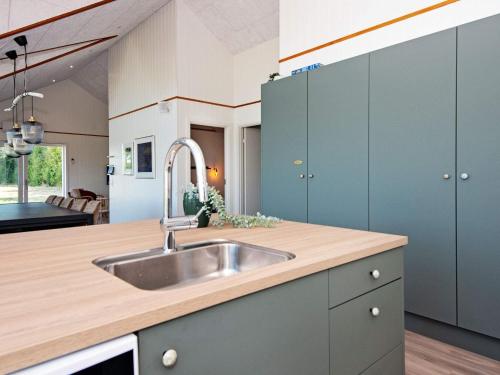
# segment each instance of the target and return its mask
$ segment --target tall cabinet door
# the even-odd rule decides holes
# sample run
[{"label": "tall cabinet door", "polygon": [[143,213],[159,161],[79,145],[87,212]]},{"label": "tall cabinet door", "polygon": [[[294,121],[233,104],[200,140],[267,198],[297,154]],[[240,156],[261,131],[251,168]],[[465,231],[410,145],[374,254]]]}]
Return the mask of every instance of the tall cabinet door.
[{"label": "tall cabinet door", "polygon": [[410,243],[405,249],[405,302],[407,311],[451,324],[456,324],[456,244],[455,177],[456,61],[456,30],[449,30],[375,52],[371,56],[370,111],[370,230],[407,235]]},{"label": "tall cabinet door", "polygon": [[457,184],[458,276],[458,325],[467,329],[500,338],[500,135],[500,16],[497,16],[458,27],[458,88],[457,169],[459,176]]},{"label": "tall cabinet door", "polygon": [[263,214],[277,216],[284,219],[303,222],[307,222],[307,73],[268,83],[262,86],[262,124],[261,128],[262,140],[262,166],[261,179],[262,187],[261,194]]},{"label": "tall cabinet door", "polygon": [[368,230],[368,111],[369,55],[358,57],[333,64],[309,73],[308,92],[309,109],[308,119],[308,220],[312,223]]}]

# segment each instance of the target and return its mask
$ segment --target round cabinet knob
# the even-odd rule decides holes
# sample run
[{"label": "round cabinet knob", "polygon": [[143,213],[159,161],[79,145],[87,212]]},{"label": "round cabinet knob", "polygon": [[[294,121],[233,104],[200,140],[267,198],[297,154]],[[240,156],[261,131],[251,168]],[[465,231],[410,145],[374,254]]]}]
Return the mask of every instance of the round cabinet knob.
[{"label": "round cabinet knob", "polygon": [[314,178],[314,175],[313,174],[309,174],[308,176],[310,179]]},{"label": "round cabinet knob", "polygon": [[177,354],[176,350],[172,349],[168,349],[163,355],[162,360],[163,365],[167,368],[172,368],[176,363],[178,355]]},{"label": "round cabinet knob", "polygon": [[450,174],[444,174],[443,177],[443,179],[448,180],[452,177],[451,176]]},{"label": "round cabinet knob", "polygon": [[302,179],[306,178],[305,177],[305,175],[303,174],[299,174],[299,178]]},{"label": "round cabinet knob", "polygon": [[380,278],[380,271],[377,269],[374,270],[369,273],[371,274],[372,278],[376,280]]},{"label": "round cabinet knob", "polygon": [[378,307],[374,307],[370,309],[371,315],[374,317],[378,317],[380,314],[380,309]]},{"label": "round cabinet knob", "polygon": [[468,180],[470,176],[466,173],[461,173],[460,178],[463,180]]}]

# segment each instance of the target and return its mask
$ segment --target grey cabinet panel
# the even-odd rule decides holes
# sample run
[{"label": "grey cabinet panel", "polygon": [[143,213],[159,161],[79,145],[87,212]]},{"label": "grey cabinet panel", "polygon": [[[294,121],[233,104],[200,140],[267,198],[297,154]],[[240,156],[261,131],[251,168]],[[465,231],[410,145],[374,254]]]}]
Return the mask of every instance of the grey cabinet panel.
[{"label": "grey cabinet panel", "polygon": [[[403,292],[402,281],[398,280],[337,307],[331,310],[330,315],[331,345],[330,349],[331,369],[331,375],[355,375],[359,374],[403,342],[403,309],[402,304]],[[379,316],[374,317],[371,310],[376,307],[380,312]]]},{"label": "grey cabinet panel", "polygon": [[369,55],[354,58],[339,62],[309,73],[308,86],[308,174],[315,176],[308,181],[308,221],[313,223],[368,230],[368,97],[369,75]]},{"label": "grey cabinet panel", "polygon": [[[456,29],[438,33],[378,51],[371,54],[370,91],[370,193],[369,199],[370,230],[389,233],[409,235],[409,243],[405,251],[405,302],[407,311],[452,324],[456,324],[456,271],[455,150],[456,88]],[[451,174],[451,179],[444,179],[443,174]]]},{"label": "grey cabinet panel", "polygon": [[[402,277],[403,271],[403,249],[396,249],[379,254],[334,268],[329,271],[329,302],[331,308],[347,301],[381,286]],[[376,270],[379,273],[375,277],[373,273]]]},{"label": "grey cabinet panel", "polygon": [[405,375],[404,356],[404,350],[402,344],[371,366],[365,371],[360,375]]},{"label": "grey cabinet panel", "polygon": [[[306,176],[307,170],[307,73],[295,76],[268,83],[262,86],[262,124],[261,128],[262,136],[262,189],[261,193],[262,205],[262,212],[267,215],[273,215],[289,220],[307,222],[307,178],[299,179],[300,174]],[[302,160],[302,164],[298,165],[293,161]]]},{"label": "grey cabinet panel", "polygon": [[494,337],[500,338],[500,144],[500,16],[496,16],[472,23],[458,28],[458,85],[457,172],[470,174],[470,178],[466,180],[457,180],[458,280],[458,326]]},{"label": "grey cabinet panel", "polygon": [[[328,275],[326,271],[216,306],[139,332],[140,373],[150,375],[170,374],[175,375],[252,375],[260,374],[271,375],[302,375],[306,374],[325,375],[329,374],[329,356]],[[164,352],[173,347],[178,353],[178,361],[174,368],[168,370],[162,366],[161,358]]]}]

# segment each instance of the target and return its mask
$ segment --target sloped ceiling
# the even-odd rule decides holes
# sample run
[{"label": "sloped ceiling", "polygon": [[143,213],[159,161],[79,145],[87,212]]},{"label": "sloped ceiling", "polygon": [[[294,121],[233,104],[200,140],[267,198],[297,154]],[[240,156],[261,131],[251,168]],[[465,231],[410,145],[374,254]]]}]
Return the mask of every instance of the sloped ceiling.
[{"label": "sloped ceiling", "polygon": [[279,0],[183,0],[200,19],[211,32],[234,54],[238,53],[271,39],[278,37],[279,33]]},{"label": "sloped ceiling", "polygon": [[[8,50],[16,49],[19,55],[23,51],[12,39],[17,35],[26,35],[29,43],[28,48],[29,66],[39,63],[40,65],[27,71],[29,89],[36,90],[56,82],[69,78],[100,99],[107,100],[107,49],[120,38],[171,0],[0,0],[0,101],[13,96],[12,61],[3,57]],[[278,36],[279,30],[279,0],[183,0],[213,34],[235,54]],[[47,20],[54,21],[34,28],[28,26]],[[18,69],[24,69],[23,56],[18,61]],[[18,81],[18,85],[22,84],[22,73]],[[27,26],[28,30],[18,30]]]},{"label": "sloped ceiling", "polygon": [[[22,50],[12,39],[17,35],[26,35],[28,39],[28,66],[41,62],[41,65],[27,71],[29,85],[29,89],[34,90],[75,75],[75,81],[84,82],[81,71],[94,72],[103,66],[98,62],[92,67],[83,69],[117,41],[120,35],[124,35],[171,0],[130,0],[100,1],[95,8],[13,35],[4,36],[12,31],[40,21],[46,20],[91,4],[96,4],[96,0],[0,0],[0,66],[0,101],[12,96],[12,77],[3,77],[12,71],[12,61],[3,58],[6,51],[14,49],[21,55]],[[90,92],[100,97],[104,83],[96,83],[96,77],[91,77],[92,82],[86,83],[86,89],[99,88],[100,92]],[[25,68],[21,57],[18,62],[18,68]],[[100,39],[117,35],[109,40],[100,41]],[[107,79],[107,74],[103,74],[100,79]],[[63,53],[68,55],[59,58]],[[43,61],[53,60],[47,63]]]}]

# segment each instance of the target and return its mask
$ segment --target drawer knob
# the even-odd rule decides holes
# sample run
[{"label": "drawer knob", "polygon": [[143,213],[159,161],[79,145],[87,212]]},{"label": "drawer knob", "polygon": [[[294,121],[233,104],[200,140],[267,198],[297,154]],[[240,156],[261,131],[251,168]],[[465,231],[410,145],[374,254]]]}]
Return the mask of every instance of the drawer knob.
[{"label": "drawer knob", "polygon": [[380,271],[378,269],[374,269],[374,270],[370,272],[370,273],[372,277],[372,278],[376,280],[380,278]]},{"label": "drawer knob", "polygon": [[162,360],[163,365],[167,368],[172,368],[176,364],[177,358],[177,354],[176,350],[172,349],[168,349],[163,355]]},{"label": "drawer knob", "polygon": [[374,317],[378,317],[380,314],[380,309],[378,307],[374,307],[370,309],[371,315]]}]

